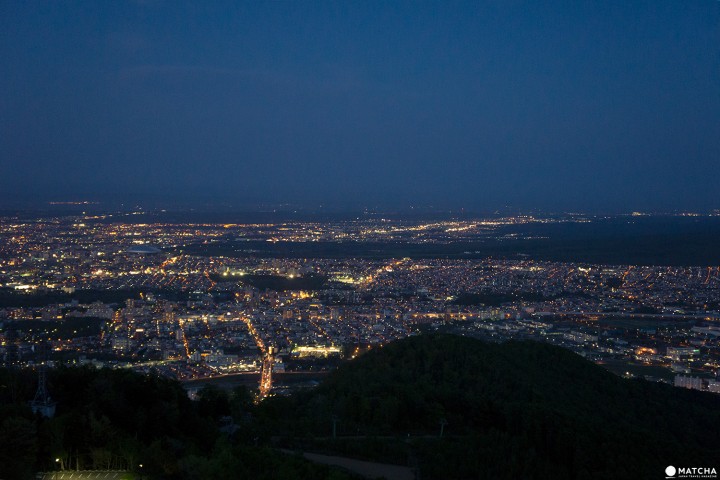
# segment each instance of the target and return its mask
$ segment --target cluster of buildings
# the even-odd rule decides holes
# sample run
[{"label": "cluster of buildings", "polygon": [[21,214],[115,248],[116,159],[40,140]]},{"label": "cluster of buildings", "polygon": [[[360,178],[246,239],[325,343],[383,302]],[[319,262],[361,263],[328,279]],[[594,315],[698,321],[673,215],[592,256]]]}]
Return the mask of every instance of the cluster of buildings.
[{"label": "cluster of buildings", "polygon": [[720,267],[618,266],[494,259],[442,259],[282,258],[206,256],[183,254],[184,246],[231,237],[270,241],[396,240],[445,242],[492,235],[499,226],[541,221],[532,217],[470,222],[400,222],[381,219],[350,222],[243,225],[133,223],[105,215],[39,219],[24,222],[11,218],[0,219],[0,359],[7,364],[31,365],[40,361],[38,344],[50,345],[50,362],[75,362],[153,371],[183,380],[258,373],[264,367],[288,374],[324,370],[365,350],[429,329],[440,329],[491,340],[532,339],[564,346],[622,375],[643,377],[684,387],[717,392],[720,363]]}]

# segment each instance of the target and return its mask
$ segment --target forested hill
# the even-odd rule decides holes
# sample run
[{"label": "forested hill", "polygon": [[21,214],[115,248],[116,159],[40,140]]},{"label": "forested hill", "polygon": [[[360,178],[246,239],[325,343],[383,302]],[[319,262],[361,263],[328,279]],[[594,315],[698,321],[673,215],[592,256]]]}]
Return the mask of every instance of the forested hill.
[{"label": "forested hill", "polygon": [[[402,340],[373,350],[354,361],[346,363],[316,390],[290,399],[275,399],[264,404],[265,418],[281,419],[275,428],[298,435],[327,435],[332,417],[336,419],[340,437],[345,435],[405,438],[411,456],[416,457],[424,478],[660,478],[667,465],[720,466],[720,396],[636,380],[622,379],[567,350],[550,345],[531,342],[486,343],[475,339],[445,335],[423,335]],[[389,440],[384,448],[375,441],[365,454],[367,442],[357,442],[356,447],[345,441],[342,448],[349,453],[370,458],[392,453]],[[438,439],[441,422],[445,423],[443,439]]]},{"label": "forested hill", "polygon": [[[531,342],[490,343],[451,335],[423,335],[402,340],[368,352],[342,366],[315,389],[288,397],[272,397],[254,407],[249,391],[241,388],[229,393],[212,387],[199,392],[200,400],[190,401],[180,383],[153,375],[144,376],[129,371],[62,368],[48,371],[48,386],[58,406],[53,420],[34,416],[27,405],[38,383],[35,372],[0,369],[0,479],[32,479],[37,471],[53,469],[127,469],[138,479],[210,480],[232,478],[279,479],[350,479],[351,474],[280,453],[277,447],[336,454],[417,468],[421,479],[509,478],[604,479],[662,478],[667,465],[720,468],[720,396],[663,385],[622,379],[562,348]],[[334,419],[337,438],[332,437]]]},{"label": "forested hill", "polygon": [[[260,433],[253,422],[251,393],[242,387],[230,392],[212,388],[201,389],[198,401],[191,401],[179,382],[154,375],[143,375],[126,370],[79,368],[59,368],[48,371],[48,388],[58,407],[54,419],[43,418],[32,413],[28,403],[37,387],[37,373],[28,370],[0,369],[0,480],[31,480],[36,478],[36,472],[54,470],[126,470],[122,478],[138,480],[220,480],[236,478],[251,478],[257,480],[298,479],[350,480],[354,477],[344,472],[281,453],[259,442]],[[233,436],[223,432],[229,426],[237,430]]]}]

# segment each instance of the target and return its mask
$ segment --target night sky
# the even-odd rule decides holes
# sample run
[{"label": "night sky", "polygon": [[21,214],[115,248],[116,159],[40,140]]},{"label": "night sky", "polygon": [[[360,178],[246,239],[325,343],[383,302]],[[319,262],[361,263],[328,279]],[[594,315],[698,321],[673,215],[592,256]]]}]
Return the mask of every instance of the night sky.
[{"label": "night sky", "polygon": [[374,2],[187,2],[136,1],[41,2],[0,0],[0,197],[1,201],[34,200],[216,201],[243,204],[282,202],[311,206],[404,208],[431,205],[437,208],[490,210],[508,205],[521,209],[616,211],[720,208],[720,1],[618,1]]}]

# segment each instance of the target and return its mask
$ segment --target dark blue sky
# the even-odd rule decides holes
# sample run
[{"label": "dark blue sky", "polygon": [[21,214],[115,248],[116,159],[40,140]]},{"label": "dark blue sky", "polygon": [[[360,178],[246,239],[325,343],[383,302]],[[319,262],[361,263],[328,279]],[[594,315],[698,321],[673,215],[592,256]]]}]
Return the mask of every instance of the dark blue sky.
[{"label": "dark blue sky", "polygon": [[0,0],[0,186],[2,199],[199,200],[400,207],[419,205],[488,210],[503,206],[563,210],[713,209],[720,206],[720,1],[601,1],[527,2],[504,0],[493,2],[183,2],[139,1],[37,2]]}]

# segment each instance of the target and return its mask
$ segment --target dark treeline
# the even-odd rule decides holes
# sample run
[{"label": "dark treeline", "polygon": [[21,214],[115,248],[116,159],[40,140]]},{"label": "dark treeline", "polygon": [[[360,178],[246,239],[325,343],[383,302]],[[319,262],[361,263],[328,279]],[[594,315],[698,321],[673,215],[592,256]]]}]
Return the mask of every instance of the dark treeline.
[{"label": "dark treeline", "polygon": [[490,343],[451,335],[429,334],[412,337],[372,350],[336,369],[319,387],[287,397],[271,397],[255,407],[250,391],[243,387],[228,391],[209,386],[199,391],[199,400],[190,400],[179,382],[153,375],[141,375],[125,370],[61,368],[48,371],[48,387],[58,406],[54,419],[33,415],[28,404],[38,384],[35,371],[0,370],[0,479],[30,479],[36,471],[52,469],[126,469],[150,479],[204,479],[245,478],[270,479],[350,478],[349,474],[278,452],[277,447],[320,452],[411,466],[427,479],[489,478],[619,479],[658,478],[667,465],[713,466],[720,454],[720,396],[636,380],[624,380],[562,348],[533,342]]},{"label": "dark treeline", "polygon": [[[208,386],[199,391],[199,400],[191,401],[179,382],[152,375],[145,376],[124,370],[77,368],[61,368],[48,371],[48,388],[57,406],[56,414],[51,420],[33,414],[28,404],[37,388],[37,373],[30,371],[0,369],[0,478],[21,480],[35,478],[35,472],[62,469],[112,469],[129,470],[139,477],[163,479],[226,479],[230,473],[236,478],[279,479],[352,478],[344,473],[271,450],[259,443],[259,433],[251,417],[252,397],[248,390],[241,386],[231,392]],[[236,431],[231,436],[223,432],[223,428]]]},{"label": "dark treeline", "polygon": [[536,302],[545,301],[549,301],[560,297],[562,295],[546,296],[540,293],[521,291],[510,293],[460,293],[452,303],[465,306],[472,305],[499,306],[506,303],[521,301],[531,301]]},{"label": "dark treeline", "polygon": [[12,331],[19,334],[23,333],[36,335],[40,338],[48,337],[64,339],[95,336],[99,335],[107,320],[102,318],[92,317],[69,317],[64,320],[18,320],[5,322],[4,326],[5,332]]},{"label": "dark treeline", "polygon": [[263,290],[269,289],[279,291],[318,290],[334,288],[348,288],[347,286],[339,283],[330,281],[327,276],[314,274],[290,277],[278,275],[252,274],[240,275],[225,275],[216,273],[209,276],[214,282],[237,282],[238,284],[251,286]]},{"label": "dark treeline", "polygon": [[9,288],[0,288],[0,308],[17,307],[34,308],[57,304],[63,304],[75,301],[81,304],[87,304],[99,301],[110,304],[122,304],[128,299],[141,299],[143,294],[152,293],[171,300],[188,300],[188,294],[184,292],[173,291],[169,290],[135,289],[100,290],[95,289],[77,290],[72,293],[68,293],[57,291],[48,291],[27,293],[19,292]]}]

